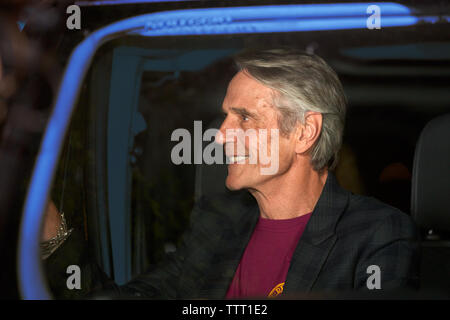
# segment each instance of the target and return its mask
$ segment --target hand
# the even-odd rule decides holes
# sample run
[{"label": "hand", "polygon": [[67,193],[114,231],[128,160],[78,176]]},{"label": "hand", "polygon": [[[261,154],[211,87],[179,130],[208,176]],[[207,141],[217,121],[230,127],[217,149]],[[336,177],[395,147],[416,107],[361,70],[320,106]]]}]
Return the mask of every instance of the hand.
[{"label": "hand", "polygon": [[50,200],[47,206],[46,212],[44,218],[44,223],[42,232],[41,237],[41,241],[43,242],[47,241],[56,236],[59,228],[61,224],[61,216],[52,200]]}]

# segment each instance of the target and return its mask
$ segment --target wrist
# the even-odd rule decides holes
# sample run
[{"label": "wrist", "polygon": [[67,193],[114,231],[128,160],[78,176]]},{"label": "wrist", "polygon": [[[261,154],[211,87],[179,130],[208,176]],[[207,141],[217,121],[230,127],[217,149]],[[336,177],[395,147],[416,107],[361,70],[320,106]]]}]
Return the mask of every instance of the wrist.
[{"label": "wrist", "polygon": [[42,242],[41,243],[41,255],[42,259],[48,258],[56,249],[60,247],[63,242],[68,238],[71,233],[73,229],[68,230],[64,214],[62,212],[59,216],[60,223],[57,229],[56,234]]},{"label": "wrist", "polygon": [[46,212],[44,220],[44,223],[41,236],[41,242],[43,242],[48,241],[56,236],[61,226],[62,218],[61,220],[61,215],[60,213],[53,202],[54,201],[49,201]]}]

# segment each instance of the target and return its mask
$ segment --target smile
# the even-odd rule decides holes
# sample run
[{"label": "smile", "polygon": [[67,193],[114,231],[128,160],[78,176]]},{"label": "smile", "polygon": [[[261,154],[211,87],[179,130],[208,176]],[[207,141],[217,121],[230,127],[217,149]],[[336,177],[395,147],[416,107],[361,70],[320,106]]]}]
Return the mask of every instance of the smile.
[{"label": "smile", "polygon": [[241,163],[245,162],[245,160],[250,156],[228,156],[229,162],[230,163]]}]

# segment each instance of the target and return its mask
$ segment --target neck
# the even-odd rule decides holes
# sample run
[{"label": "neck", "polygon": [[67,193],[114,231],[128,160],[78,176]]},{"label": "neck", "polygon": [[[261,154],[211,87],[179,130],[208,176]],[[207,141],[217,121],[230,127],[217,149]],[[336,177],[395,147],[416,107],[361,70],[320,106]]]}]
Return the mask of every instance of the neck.
[{"label": "neck", "polygon": [[327,170],[320,173],[312,169],[304,170],[290,170],[281,176],[274,179],[268,182],[264,185],[256,189],[249,190],[256,200],[260,210],[261,217],[268,219],[289,219],[301,216],[312,212],[319,198],[325,184],[328,174]]}]

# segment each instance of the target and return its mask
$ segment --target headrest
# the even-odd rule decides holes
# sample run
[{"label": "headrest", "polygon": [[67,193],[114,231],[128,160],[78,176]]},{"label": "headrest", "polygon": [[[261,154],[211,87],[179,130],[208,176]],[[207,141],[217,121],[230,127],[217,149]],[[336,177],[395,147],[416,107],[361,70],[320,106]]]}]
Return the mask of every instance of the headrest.
[{"label": "headrest", "polygon": [[430,121],[422,131],[417,144],[414,157],[412,184],[411,214],[419,227],[429,229],[444,231],[450,231],[450,114],[446,114],[438,117]]}]

